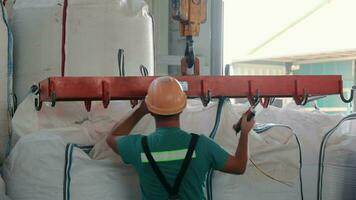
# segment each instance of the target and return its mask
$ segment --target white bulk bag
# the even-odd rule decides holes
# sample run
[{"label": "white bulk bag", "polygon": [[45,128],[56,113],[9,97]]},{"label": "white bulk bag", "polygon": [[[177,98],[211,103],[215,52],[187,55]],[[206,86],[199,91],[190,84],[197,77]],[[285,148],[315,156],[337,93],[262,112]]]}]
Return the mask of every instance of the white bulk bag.
[{"label": "white bulk bag", "polygon": [[92,160],[81,148],[76,148],[72,145],[67,145],[68,142],[60,136],[67,130],[60,130],[48,132],[44,131],[39,133],[22,137],[11,153],[4,166],[4,177],[6,181],[9,196],[14,199],[19,200],[36,200],[63,199],[64,194],[70,195],[71,199],[86,200],[93,200],[104,197],[108,200],[121,199],[138,199],[139,192],[138,182],[134,170],[120,161],[114,162],[107,160]]},{"label": "white bulk bag", "polygon": [[356,189],[356,174],[355,170],[356,166],[356,152],[355,148],[356,142],[356,114],[355,113],[346,117],[335,127],[328,132],[325,136],[321,146],[319,172],[319,200],[352,200],[356,198],[355,187]]},{"label": "white bulk bag", "polygon": [[[252,131],[249,136],[249,154],[250,160],[245,174],[238,176],[231,175],[215,171],[213,175],[212,183],[210,183],[209,178],[207,185],[212,184],[212,193],[213,199],[248,199],[255,200],[263,198],[272,200],[297,199],[301,199],[300,168],[300,151],[299,146],[294,134],[290,128],[280,127],[270,129],[264,133],[258,134]],[[231,127],[242,116],[234,112],[233,106],[229,103],[226,103],[222,109],[220,124],[215,137],[216,142],[223,146],[230,154],[234,155],[239,139],[239,135],[236,136],[234,131]]]},{"label": "white bulk bag", "polygon": [[[14,140],[13,143],[15,143],[19,137],[27,135],[45,129],[53,129],[73,127],[83,127],[92,139],[93,143],[91,144],[97,143],[107,135],[116,122],[120,120],[124,116],[132,109],[129,101],[111,101],[107,109],[104,108],[101,102],[92,102],[91,112],[87,112],[83,102],[57,102],[55,107],[51,107],[49,104],[45,103],[40,111],[36,111],[34,107],[34,101],[31,95],[30,95],[21,103],[16,112],[12,121],[12,127]],[[203,107],[202,103],[198,100],[188,100],[187,107],[183,112],[181,116],[181,120],[182,128],[188,132],[199,133],[209,135],[214,123],[217,107],[217,102],[211,102],[207,107]],[[154,123],[153,118],[147,116],[149,120],[142,120],[135,128],[132,132],[139,133],[149,133],[153,131],[155,126]]]},{"label": "white bulk bag", "polygon": [[[62,199],[64,194],[69,196],[73,199],[83,200],[94,199],[105,196],[106,199],[139,199],[140,189],[137,180],[137,175],[131,167],[123,164],[121,160],[105,143],[104,137],[112,127],[114,123],[121,119],[128,112],[121,109],[126,106],[130,110],[128,102],[112,102],[112,106],[118,105],[115,110],[111,108],[100,110],[93,109],[86,120],[87,126],[71,123],[82,115],[78,109],[71,110],[72,106],[64,103],[54,108],[46,107],[37,113],[28,112],[26,118],[17,118],[17,115],[25,115],[26,110],[32,110],[33,103],[30,98],[25,100],[14,118],[14,130],[20,130],[20,139],[15,146],[5,164],[4,169],[5,178],[10,196],[15,199],[34,199],[38,200],[45,199]],[[207,123],[215,120],[217,103],[212,103],[204,109],[200,101],[190,100],[182,118],[182,126],[186,131],[209,134],[214,123]],[[153,117],[147,114],[135,127],[133,132],[147,134],[155,129]],[[88,155],[79,148],[73,145],[66,151],[68,143],[90,144],[97,143]],[[20,119],[33,125],[31,132],[25,132],[26,126],[21,126]],[[101,140],[91,135],[102,131]],[[72,160],[70,170],[65,167],[69,163],[68,159]],[[42,119],[47,127],[47,129],[39,123]],[[63,116],[69,116],[73,111],[73,116],[68,118]],[[65,181],[71,179],[69,184]],[[41,114],[47,113],[42,118]],[[52,115],[52,118],[45,118]],[[66,182],[65,187],[62,182]]]},{"label": "white bulk bag", "polygon": [[[68,0],[68,7],[64,10],[64,0],[17,0],[13,8],[12,26],[16,43],[14,48],[15,62],[15,90],[20,102],[25,98],[29,91],[30,86],[50,76],[60,76],[61,74],[63,32],[65,32],[65,76],[118,76],[118,49],[124,49],[125,61],[125,71],[127,76],[140,75],[139,67],[141,64],[147,67],[150,75],[153,75],[154,62],[153,37],[153,24],[152,19],[148,12],[148,7],[143,0],[128,1],[124,0]],[[63,9],[67,14],[66,23],[64,20]],[[66,25],[64,31],[62,24]]]},{"label": "white bulk bag", "polygon": [[301,109],[297,110],[298,109],[268,107],[270,108],[264,109],[257,113],[256,121],[260,123],[270,123],[283,124],[289,126],[298,137],[300,141],[302,150],[303,160],[302,172],[304,200],[313,200],[317,198],[317,192],[318,186],[317,182],[318,178],[319,152],[319,146],[325,133],[337,124],[342,119],[342,115],[338,114],[328,114],[317,111],[313,112],[306,112]]},{"label": "white bulk bag", "polygon": [[[44,104],[42,110],[38,112],[34,110],[33,98],[29,97],[22,104],[15,115],[13,122],[14,135],[21,137],[36,136],[39,130],[44,135],[53,135],[53,131],[59,132],[63,143],[96,144],[88,156],[80,159],[89,161],[85,164],[96,166],[96,160],[116,163],[120,162],[120,157],[113,153],[104,140],[105,135],[110,131],[113,125],[125,115],[131,109],[128,101],[112,101],[105,110],[100,102],[93,104],[91,113],[86,111],[82,102],[59,102],[54,109],[48,105]],[[317,181],[317,156],[313,161],[314,154],[318,154],[316,144],[320,144],[322,128],[335,125],[340,116],[331,116],[320,113],[310,113],[286,109],[280,109],[271,107],[257,113],[257,122],[267,122],[288,124],[300,139],[303,153],[303,168],[305,163],[309,163],[316,172],[306,173],[303,169],[304,196],[309,200],[316,194]],[[284,169],[277,175],[272,173],[272,176],[292,186],[282,190],[280,188],[285,186],[277,184],[265,176],[256,176],[261,183],[268,182],[273,188],[262,188],[261,184],[254,189],[262,189],[255,193],[263,195],[263,192],[281,191],[281,196],[272,196],[278,198],[290,191],[290,197],[299,194],[298,169],[298,158],[295,153],[296,147],[294,142],[289,142],[290,148],[281,148],[289,146],[265,146],[260,149],[266,143],[261,143],[268,136],[272,135],[268,141],[274,141],[277,134],[277,141],[282,137],[282,141],[293,141],[292,139],[284,140],[286,135],[291,136],[291,130],[284,130],[271,129],[272,133],[264,135],[257,135],[253,133],[250,136],[250,153],[256,160],[258,166],[269,173],[271,169],[275,169],[287,163],[289,170]],[[239,139],[232,130],[232,124],[236,122],[241,114],[247,107],[243,105],[231,105],[225,101],[225,106],[221,107],[217,102],[211,102],[205,109],[200,101],[189,100],[188,105],[181,118],[182,128],[190,132],[208,135],[212,132],[216,119],[217,111],[222,108],[217,134],[216,141],[233,154]],[[213,195],[220,198],[227,199],[236,193],[236,185],[249,180],[241,176],[227,175],[216,172],[213,178]],[[9,169],[13,166],[14,174],[20,177],[30,173],[31,168],[19,168],[22,164],[21,158],[17,158],[17,152],[29,156],[29,165],[39,158],[31,158],[32,153],[22,150],[16,150],[17,144],[8,161],[12,165],[5,165]],[[132,132],[148,134],[154,130],[154,119],[148,115],[138,123]],[[14,181],[10,186],[14,194],[28,196],[28,188],[17,189],[16,185],[22,185],[15,182],[23,180],[21,178],[15,179],[8,175],[6,181]],[[285,162],[270,166],[263,155],[267,152],[269,148],[279,149],[266,157],[276,159],[281,157]],[[262,172],[257,170],[250,164],[245,176]],[[248,185],[242,184],[240,194],[243,196],[251,190],[243,190]],[[226,186],[225,180],[235,186],[233,187]],[[71,188],[74,193],[80,189]],[[41,162],[48,162],[44,157]],[[309,148],[316,152],[308,152]],[[39,141],[35,146],[41,146]],[[64,165],[63,159],[60,165]],[[286,157],[286,155],[292,155],[294,156]],[[65,145],[61,145],[62,150]],[[226,188],[221,188],[225,184]],[[282,154],[278,153],[280,149]],[[31,184],[27,184],[29,188]]]},{"label": "white bulk bag", "polygon": [[11,70],[11,47],[11,35],[8,30],[7,21],[6,11],[1,2],[0,9],[0,163],[5,156],[5,150],[8,143],[8,133],[9,129],[8,120],[8,84],[11,78],[9,75],[9,69]]}]

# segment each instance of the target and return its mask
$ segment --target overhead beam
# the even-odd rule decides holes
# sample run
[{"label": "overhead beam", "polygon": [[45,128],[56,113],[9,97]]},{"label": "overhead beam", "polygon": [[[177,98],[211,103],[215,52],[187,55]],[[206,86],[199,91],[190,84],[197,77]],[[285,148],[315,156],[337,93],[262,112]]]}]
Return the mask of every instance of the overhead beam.
[{"label": "overhead beam", "polygon": [[[282,97],[293,97],[298,104],[307,97],[327,95],[341,94],[343,88],[342,83],[342,78],[340,75],[312,76],[288,75],[290,76],[181,76],[175,77],[181,84],[189,99],[190,98],[202,97],[208,99],[221,97],[242,98],[247,98],[252,99],[257,96],[261,98]],[[87,103],[94,101],[103,101],[105,108],[111,100],[136,100],[144,98],[150,84],[156,77],[150,77],[51,77],[40,82],[37,100],[37,107],[40,109],[41,102],[52,102],[53,107],[57,101],[83,101]]]}]

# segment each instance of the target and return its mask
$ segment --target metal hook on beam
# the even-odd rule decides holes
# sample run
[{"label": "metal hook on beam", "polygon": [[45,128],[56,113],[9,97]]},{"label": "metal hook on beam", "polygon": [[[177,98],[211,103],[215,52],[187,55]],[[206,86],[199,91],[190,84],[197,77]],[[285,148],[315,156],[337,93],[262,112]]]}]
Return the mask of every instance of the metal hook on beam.
[{"label": "metal hook on beam", "polygon": [[210,103],[212,94],[211,95],[211,91],[207,86],[207,82],[203,80],[201,80],[201,98],[200,96],[203,106],[205,107]]},{"label": "metal hook on beam", "polygon": [[56,95],[56,88],[54,83],[49,85],[50,91],[49,89],[50,93],[50,97],[51,107],[55,107],[56,103],[57,96]]},{"label": "metal hook on beam", "polygon": [[301,105],[303,105],[303,106],[307,104],[308,102],[309,95],[305,92],[304,96],[303,97],[303,102],[302,100]]},{"label": "metal hook on beam", "polygon": [[340,96],[341,100],[345,103],[349,103],[353,101],[354,97],[354,92],[356,89],[356,85],[352,86],[351,90],[350,91],[350,95],[349,99],[346,99],[343,93],[343,90],[342,83],[340,80]]},{"label": "metal hook on beam", "polygon": [[50,97],[51,95],[51,107],[55,107],[56,103],[56,95],[55,91],[52,91]]},{"label": "metal hook on beam", "polygon": [[[149,72],[147,68],[142,64],[141,64],[139,68],[139,70],[141,74],[142,77],[145,77],[149,75]],[[130,100],[131,108],[133,108],[138,105],[139,101],[134,99],[132,100]]]},{"label": "metal hook on beam", "polygon": [[110,102],[111,96],[110,98],[109,83],[105,81],[102,81],[102,100],[104,108],[107,108]]},{"label": "metal hook on beam", "polygon": [[255,97],[252,93],[252,82],[250,79],[248,82],[249,93],[247,97],[249,102],[251,106],[255,106],[257,104],[261,101],[259,89],[256,89],[256,93]]},{"label": "metal hook on beam", "polygon": [[294,92],[293,98],[296,104],[299,105],[303,105],[303,106],[307,104],[308,102],[308,98],[309,96],[304,88],[303,89],[303,95],[300,99],[300,96],[298,92],[299,90],[298,84],[298,80],[295,80],[295,94]]},{"label": "metal hook on beam", "polygon": [[256,95],[253,96],[251,91],[251,89],[249,93],[250,93],[248,97],[247,97],[249,102],[251,106],[253,106],[261,102],[260,93],[258,89],[256,89]]},{"label": "metal hook on beam", "polygon": [[307,104],[308,102],[308,98],[309,96],[306,92],[304,88],[303,92],[303,96],[301,98],[297,95],[299,94],[295,94],[293,97],[294,100],[297,105],[303,105],[303,106]]},{"label": "metal hook on beam", "polygon": [[270,104],[270,98],[268,97],[263,97],[262,99],[261,97],[260,104],[261,104],[263,108],[267,108]]},{"label": "metal hook on beam", "polygon": [[212,91],[208,90],[206,95],[201,96],[201,100],[204,107],[205,107],[210,103],[211,99],[211,92]]},{"label": "metal hook on beam", "polygon": [[90,113],[91,107],[91,101],[89,100],[85,101],[84,102],[85,107],[88,113],[89,111]]}]

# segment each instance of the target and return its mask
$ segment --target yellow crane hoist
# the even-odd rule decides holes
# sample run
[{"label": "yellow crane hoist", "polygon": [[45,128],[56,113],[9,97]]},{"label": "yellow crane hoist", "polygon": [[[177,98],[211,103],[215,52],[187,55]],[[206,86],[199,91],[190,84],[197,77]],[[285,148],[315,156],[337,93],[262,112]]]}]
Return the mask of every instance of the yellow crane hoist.
[{"label": "yellow crane hoist", "polygon": [[182,75],[199,75],[200,66],[198,57],[197,59],[194,54],[193,40],[193,36],[198,36],[200,31],[200,25],[206,21],[207,17],[207,7],[206,0],[172,0],[173,11],[172,14],[172,18],[180,22],[180,35],[186,38],[186,45],[185,54],[181,61],[181,67]]}]

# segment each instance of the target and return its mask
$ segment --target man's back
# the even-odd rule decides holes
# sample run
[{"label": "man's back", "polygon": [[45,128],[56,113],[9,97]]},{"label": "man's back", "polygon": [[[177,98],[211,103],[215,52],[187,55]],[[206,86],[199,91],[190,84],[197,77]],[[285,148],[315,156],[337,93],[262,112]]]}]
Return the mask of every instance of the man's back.
[{"label": "man's back", "polygon": [[[212,168],[222,170],[229,155],[221,147],[205,136],[201,136],[198,141],[189,166],[180,187],[180,199],[205,199],[203,190],[207,172]],[[153,157],[170,185],[173,186],[176,177],[181,168],[182,162],[186,155],[191,138],[191,135],[178,128],[158,128],[154,133],[148,136],[148,145]],[[132,164],[138,173],[140,180],[142,195],[142,199],[168,199],[168,194],[162,185],[149,164],[148,160],[145,155],[141,144],[142,135],[132,135],[122,138],[117,141],[119,151],[125,163]]]},{"label": "man's back", "polygon": [[[145,99],[140,105],[129,112],[128,115],[115,124],[112,130],[106,139],[107,144],[117,153],[121,156],[124,161],[134,166],[139,175],[143,199],[168,199],[168,191],[172,196],[176,195],[176,191],[172,191],[167,185],[169,184],[173,185],[182,165],[182,161],[185,157],[191,139],[191,135],[179,129],[180,125],[180,115],[186,107],[187,103],[187,97],[180,84],[177,80],[172,77],[167,76],[157,78],[152,81],[148,89]],[[215,142],[204,136],[200,137],[196,145],[193,157],[186,173],[183,178],[179,192],[179,199],[205,199],[203,191],[204,183],[207,172],[211,168],[217,169],[227,173],[238,174],[244,174],[248,159],[248,135],[254,124],[254,120],[249,118],[246,112],[237,124],[241,124],[241,131],[238,145],[234,156],[230,155],[219,146]],[[155,118],[156,132],[152,134],[148,137],[148,148],[146,148],[146,143],[144,140],[145,149],[149,149],[153,155],[153,159],[148,153],[151,163],[148,162],[141,143],[143,136],[139,135],[133,136],[117,137],[129,134],[137,123],[149,112]],[[158,179],[154,172],[162,171],[167,181],[160,175]],[[158,162],[158,166],[154,165],[150,166],[154,161]],[[159,181],[164,182],[164,187]],[[175,128],[163,128],[165,127],[177,127]],[[192,144],[194,147],[194,140],[193,140]]]}]

